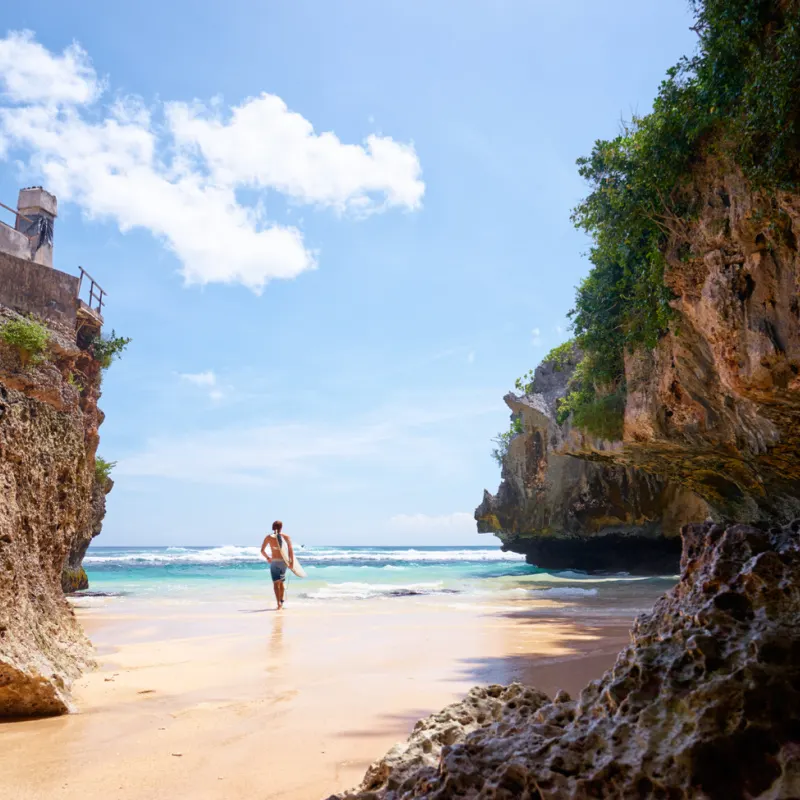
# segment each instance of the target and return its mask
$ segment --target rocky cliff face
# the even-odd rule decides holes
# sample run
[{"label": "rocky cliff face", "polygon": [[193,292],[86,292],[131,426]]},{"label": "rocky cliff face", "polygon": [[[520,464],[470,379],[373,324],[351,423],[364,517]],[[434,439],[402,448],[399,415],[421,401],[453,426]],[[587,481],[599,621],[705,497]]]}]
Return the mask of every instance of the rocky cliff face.
[{"label": "rocky cliff face", "polygon": [[106,511],[106,496],[113,487],[113,479],[100,480],[95,476],[92,487],[91,498],[91,512],[89,527],[76,536],[73,541],[62,571],[61,582],[64,593],[70,593],[86,589],[90,586],[83,564],[83,559],[93,538],[100,534]]},{"label": "rocky cliff face", "polygon": [[735,166],[710,159],[696,170],[693,181],[698,218],[674,221],[664,278],[675,296],[671,330],[654,349],[626,355],[626,400],[623,438],[616,442],[597,440],[568,424],[555,425],[555,400],[564,395],[568,369],[557,375],[552,364],[538,368],[532,396],[507,396],[506,403],[525,421],[525,433],[512,442],[503,470],[503,481],[496,497],[486,493],[476,513],[480,530],[496,532],[507,547],[525,553],[539,566],[628,569],[640,559],[637,543],[643,538],[663,546],[683,522],[708,518],[781,524],[800,515],[800,317],[800,197],[784,194],[770,195],[751,189]]},{"label": "rocky cliff face", "polygon": [[340,800],[401,800],[407,798],[526,798],[530,800],[659,797],[722,800],[785,798],[800,796],[800,734],[797,723],[800,703],[800,520],[782,529],[763,530],[745,525],[696,524],[684,527],[681,582],[635,622],[630,644],[602,678],[587,685],[576,702],[561,692],[552,702],[538,690],[514,686],[472,690],[465,700],[418,724],[410,739],[371,767],[359,789],[336,797]]},{"label": "rocky cliff face", "polygon": [[711,161],[698,170],[695,181],[700,217],[677,230],[667,254],[666,281],[675,294],[676,321],[656,350],[628,356],[626,367],[628,394],[625,417],[625,461],[681,482],[703,497],[725,519],[786,521],[800,514],[800,311],[800,196],[784,194],[771,195],[751,190],[735,166]]},{"label": "rocky cliff face", "polygon": [[[556,419],[557,402],[567,393],[568,382],[574,372],[578,354],[569,359],[538,366],[530,395],[507,395],[504,399],[514,415],[522,421],[523,432],[512,440],[503,463],[502,482],[495,497],[487,492],[476,512],[480,532],[494,532],[508,549],[525,554],[530,562],[547,569],[622,570],[641,573],[677,572],[680,553],[680,528],[684,523],[708,516],[708,506],[688,490],[640,469],[612,461],[623,449],[623,442],[593,439],[574,429],[569,421],[559,425]],[[590,458],[575,456],[589,450]]]},{"label": "rocky cliff face", "polygon": [[[0,716],[62,713],[70,708],[69,684],[90,659],[90,648],[63,594],[61,581],[63,565],[78,540],[92,529],[94,464],[101,415],[97,408],[100,365],[74,344],[74,332],[51,327],[48,356],[39,364],[25,364],[17,349],[0,341],[0,578]],[[17,315],[0,308],[0,323]]]}]

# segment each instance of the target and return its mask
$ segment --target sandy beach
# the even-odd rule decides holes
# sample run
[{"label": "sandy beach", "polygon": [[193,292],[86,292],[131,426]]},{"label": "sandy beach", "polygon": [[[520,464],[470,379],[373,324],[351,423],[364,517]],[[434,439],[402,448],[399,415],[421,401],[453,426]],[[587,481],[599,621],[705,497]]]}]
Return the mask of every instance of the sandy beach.
[{"label": "sandy beach", "polygon": [[117,798],[124,800],[167,797],[311,800],[357,783],[370,763],[409,733],[416,720],[461,697],[472,685],[519,680],[553,693],[560,687],[573,693],[612,664],[619,649],[627,642],[630,618],[562,614],[560,606],[538,603],[534,614],[524,602],[487,605],[448,603],[439,598],[405,598],[291,608],[277,614],[270,608],[240,608],[234,602],[211,611],[144,601],[120,606],[85,607],[88,601],[77,601],[77,611],[97,650],[98,668],[77,682],[75,694],[79,712],[65,717],[15,722],[0,726],[0,796],[21,800]]}]

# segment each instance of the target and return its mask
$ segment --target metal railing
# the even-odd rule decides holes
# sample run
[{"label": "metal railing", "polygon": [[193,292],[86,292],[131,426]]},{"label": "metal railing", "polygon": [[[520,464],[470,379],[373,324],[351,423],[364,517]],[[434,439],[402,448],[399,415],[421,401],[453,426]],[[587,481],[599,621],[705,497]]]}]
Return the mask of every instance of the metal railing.
[{"label": "metal railing", "polygon": [[88,307],[102,316],[102,310],[106,293],[93,278],[83,267],[79,267],[80,273],[80,279],[78,289],[78,298],[80,295],[85,277],[89,283],[89,295]]}]

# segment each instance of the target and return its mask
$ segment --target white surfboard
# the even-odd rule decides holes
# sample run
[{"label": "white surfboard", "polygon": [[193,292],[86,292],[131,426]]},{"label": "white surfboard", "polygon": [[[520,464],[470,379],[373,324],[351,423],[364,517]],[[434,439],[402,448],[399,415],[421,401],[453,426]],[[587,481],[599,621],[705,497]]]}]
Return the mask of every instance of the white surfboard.
[{"label": "white surfboard", "polygon": [[282,537],[279,548],[284,561],[292,572],[298,577],[303,578],[307,576],[306,572],[300,564],[295,551],[293,561],[290,562],[288,547],[284,538]]}]

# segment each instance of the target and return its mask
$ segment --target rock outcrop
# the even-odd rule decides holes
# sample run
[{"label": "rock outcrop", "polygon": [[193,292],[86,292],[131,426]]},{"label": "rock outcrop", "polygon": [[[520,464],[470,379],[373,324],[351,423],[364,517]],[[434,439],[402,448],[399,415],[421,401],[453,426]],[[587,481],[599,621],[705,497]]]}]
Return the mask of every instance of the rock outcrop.
[{"label": "rock outcrop", "polygon": [[407,798],[516,798],[532,800],[652,797],[721,800],[800,797],[800,565],[800,524],[799,520],[785,527],[764,530],[746,525],[695,524],[684,527],[680,582],[634,623],[630,643],[611,670],[585,688],[576,702],[561,692],[552,702],[536,690],[517,686],[473,690],[465,700],[418,724],[409,741],[371,767],[359,789],[335,796],[334,800],[403,800]]},{"label": "rock outcrop", "polygon": [[480,530],[496,532],[508,548],[524,553],[539,566],[626,569],[640,559],[636,537],[668,539],[683,521],[705,519],[782,524],[800,515],[800,236],[800,196],[761,192],[749,187],[739,169],[718,155],[695,167],[692,182],[697,218],[675,221],[666,256],[665,281],[674,294],[671,328],[655,349],[626,354],[624,432],[619,442],[600,441],[568,425],[555,425],[553,400],[564,394],[567,370],[558,378],[553,364],[537,368],[533,395],[505,398],[514,413],[522,415],[526,432],[512,441],[503,471],[503,481],[496,497],[486,493],[476,513]]},{"label": "rock outcrop", "polygon": [[625,450],[621,460],[680,482],[708,501],[721,518],[742,521],[771,520],[779,525],[800,514],[800,324],[800,196],[783,193],[769,194],[751,189],[736,166],[711,159],[697,170],[693,180],[700,217],[680,226],[669,244],[665,280],[674,293],[675,322],[656,350],[627,356],[626,370],[628,392],[625,416]]},{"label": "rock outcrop", "polygon": [[[90,661],[90,647],[62,591],[62,570],[69,554],[93,524],[94,456],[98,444],[100,364],[75,343],[75,332],[52,325],[49,329],[48,353],[40,363],[32,363],[15,347],[0,341],[0,568],[0,716],[22,716],[61,713],[70,709],[69,684]],[[0,308],[0,324],[19,315],[7,309]]]},{"label": "rock outcrop", "polygon": [[[522,422],[522,432],[513,438],[503,462],[501,486],[495,496],[487,493],[475,513],[479,531],[496,533],[507,549],[525,554],[529,562],[544,568],[625,571],[636,573],[677,573],[680,554],[680,527],[687,522],[706,518],[710,510],[704,501],[680,486],[638,468],[615,463],[612,457],[623,450],[623,441],[592,439],[574,429],[570,422],[557,423],[557,402],[566,395],[579,355],[575,352],[568,358],[542,364],[536,370],[531,393],[520,396],[509,394],[504,398],[513,415]],[[591,458],[575,456],[589,450]]]},{"label": "rock outcrop", "polygon": [[91,542],[102,530],[102,525],[106,512],[106,496],[113,487],[113,480],[109,478],[100,479],[96,474],[92,485],[91,502],[91,515],[89,527],[80,534],[75,537],[64,565],[61,578],[62,588],[65,594],[88,589],[89,585],[87,574],[83,566],[83,559]]}]

